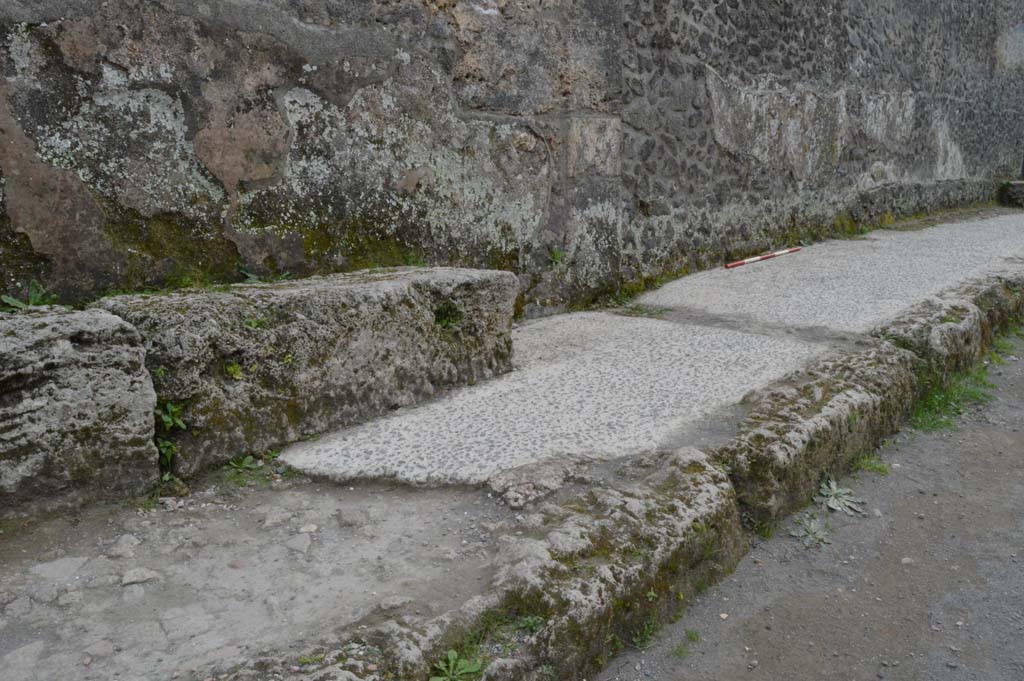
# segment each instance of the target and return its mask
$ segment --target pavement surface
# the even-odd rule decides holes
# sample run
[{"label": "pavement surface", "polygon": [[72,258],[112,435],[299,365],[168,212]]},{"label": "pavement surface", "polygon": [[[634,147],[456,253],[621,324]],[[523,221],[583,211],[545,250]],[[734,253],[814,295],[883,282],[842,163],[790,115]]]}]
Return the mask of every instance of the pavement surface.
[{"label": "pavement surface", "polygon": [[[516,370],[503,378],[445,394],[432,403],[303,444],[254,471],[221,470],[192,483],[193,495],[152,504],[96,505],[68,514],[0,521],[0,679],[17,681],[64,679],[207,679],[213,671],[267,656],[301,669],[327,651],[315,647],[335,630],[375,625],[401,612],[408,623],[425,623],[488,590],[503,537],[529,533],[537,521],[530,512],[516,513],[486,489],[457,485],[421,490],[394,482],[483,482],[497,471],[572,455],[608,460],[664,446],[702,445],[711,421],[717,437],[730,437],[741,415],[740,398],[817,356],[862,340],[864,331],[933,294],[1005,268],[1024,269],[1024,214],[990,210],[985,216],[925,231],[875,233],[863,239],[817,245],[800,254],[731,272],[707,272],[670,285],[627,309],[569,315],[524,325],[515,331]],[[747,677],[747,664],[766,671],[786,665],[780,633],[823,654],[807,658],[808,677],[766,674],[764,678],[819,678],[837,651],[852,679],[873,678],[890,661],[910,670],[909,650],[943,673],[946,664],[971,659],[979,670],[990,649],[1009,661],[1022,637],[1020,564],[1006,549],[1021,542],[1021,478],[1007,475],[1006,458],[1024,447],[994,426],[966,450],[952,438],[941,456],[926,448],[878,483],[904,485],[876,503],[884,517],[837,524],[834,548],[814,555],[785,540],[759,546],[736,575],[751,574],[728,598],[737,604],[743,590],[756,594],[745,615],[709,598],[692,609],[705,640],[686,661],[641,668],[660,679]],[[752,566],[773,557],[796,571],[774,582]],[[284,463],[333,479],[391,477],[395,480],[339,483],[293,476]],[[846,533],[871,530],[877,548],[845,548]],[[711,644],[712,625],[737,637],[717,648]],[[894,602],[909,613],[907,622],[885,614]],[[360,656],[352,652],[352,672],[364,673]],[[1024,678],[1018,676],[941,676],[935,678]],[[1020,410],[998,417],[1021,424]],[[813,312],[791,302],[811,301]]]},{"label": "pavement surface", "polygon": [[678,622],[664,629],[647,651],[631,650],[615,660],[598,681],[753,681],[759,679],[795,681],[864,681],[870,679],[918,681],[1018,681],[1024,678],[1024,364],[1024,341],[1018,340],[1007,364],[990,368],[996,401],[960,421],[954,430],[932,433],[903,432],[878,453],[889,468],[887,476],[865,471],[841,483],[867,502],[868,515],[860,519],[831,514],[832,545],[810,550],[788,534],[793,522],[777,531],[776,536],[753,547],[734,574],[699,597]]},{"label": "pavement surface", "polygon": [[681,435],[711,415],[737,403],[748,392],[780,378],[841,343],[851,342],[930,296],[986,274],[1024,270],[1024,214],[990,209],[981,217],[914,231],[877,231],[855,240],[823,242],[790,256],[732,270],[713,270],[680,279],[640,298],[629,316],[607,312],[576,313],[527,324],[515,330],[516,371],[493,382],[451,393],[431,403],[397,412],[389,417],[293,446],[284,453],[286,463],[310,475],[336,480],[391,479],[414,484],[478,484],[503,471],[564,456],[617,459],[680,443]]}]

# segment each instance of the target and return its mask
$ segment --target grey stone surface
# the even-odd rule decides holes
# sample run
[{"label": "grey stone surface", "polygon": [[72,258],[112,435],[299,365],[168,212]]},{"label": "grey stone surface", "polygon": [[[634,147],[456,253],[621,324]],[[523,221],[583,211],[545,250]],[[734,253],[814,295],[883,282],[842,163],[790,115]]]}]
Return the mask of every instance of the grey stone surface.
[{"label": "grey stone surface", "polygon": [[1019,208],[1024,206],[1024,181],[1016,181],[1014,182],[1008,182],[1001,185],[999,193],[999,199],[1002,204]]},{"label": "grey stone surface", "polygon": [[102,497],[140,492],[157,479],[157,455],[153,440],[155,396],[152,383],[145,367],[142,340],[134,328],[115,316],[101,310],[71,311],[55,308],[45,308],[13,314],[0,313],[0,509],[42,507]]},{"label": "grey stone surface", "polygon": [[[439,616],[474,596],[493,579],[498,540],[486,527],[512,533],[516,525],[512,512],[483,492],[451,489],[425,491],[363,486],[356,490],[297,479],[242,489],[232,483],[210,479],[179,508],[141,512],[134,507],[89,505],[76,514],[60,514],[26,523],[4,524],[0,556],[0,677],[5,681],[77,681],[205,679],[267,654],[289,667],[301,666],[300,658],[329,652],[328,660],[358,658],[359,645],[324,650],[319,640],[337,628],[398,616],[428,618]],[[296,551],[286,546],[303,526],[313,523],[319,527],[315,541]],[[128,534],[139,540],[135,558],[117,556],[112,550]],[[265,527],[261,519],[273,509],[294,519],[273,527]],[[263,681],[275,676],[262,669],[254,677]],[[371,677],[361,665],[358,677],[365,680]],[[400,613],[387,613],[399,603]]]},{"label": "grey stone surface", "polygon": [[457,392],[437,401],[289,448],[281,455],[288,464],[308,473],[337,480],[356,478],[391,478],[412,483],[483,483],[499,472],[555,457],[576,456],[603,460],[650,452],[669,442],[678,430],[739,399],[752,388],[775,379],[816,355],[821,349],[800,341],[595,312],[555,317],[525,325],[514,332],[517,369],[504,378]]},{"label": "grey stone surface", "polygon": [[319,277],[275,284],[236,285],[225,290],[192,290],[153,296],[117,296],[96,304],[136,325],[145,340],[146,363],[153,376],[160,404],[180,405],[187,429],[160,434],[178,445],[175,469],[182,476],[245,454],[259,454],[423,400],[443,388],[481,381],[511,369],[511,327],[516,283],[514,275],[496,271],[409,268]]},{"label": "grey stone surface", "polygon": [[770,323],[791,327],[820,328],[865,334],[924,300],[960,283],[985,275],[1020,270],[1024,243],[1024,214],[1012,213],[998,217],[951,224],[918,231],[876,231],[860,239],[815,244],[796,254],[730,270],[720,269],[682,278],[638,299],[641,304],[674,308],[747,321],[751,325]]},{"label": "grey stone surface", "polygon": [[[505,472],[552,459],[609,459],[633,455],[678,443],[680,435],[717,411],[737,404],[746,394],[788,374],[835,347],[830,335],[846,332],[858,343],[869,342],[867,333],[936,294],[983,275],[1024,270],[1019,254],[1024,253],[1024,214],[1012,214],[908,232],[877,231],[863,239],[822,243],[801,253],[736,270],[708,272],[681,279],[639,299],[645,311],[664,314],[666,320],[593,312],[572,314],[525,324],[514,331],[516,371],[500,380],[466,389],[429,404],[289,448],[283,460],[309,474],[333,479],[388,478],[421,484],[497,482],[496,489],[506,488]],[[858,380],[871,380],[872,363],[866,362],[860,377],[851,377],[851,398],[856,404]],[[899,423],[901,403],[884,407],[887,428]],[[905,377],[894,381],[908,394]]]},{"label": "grey stone surface", "polygon": [[810,3],[751,0],[559,0],[512,2],[493,0],[107,0],[22,0],[0,4],[0,177],[0,287],[21,291],[33,277],[54,285],[69,299],[86,299],[110,287],[137,288],[198,279],[240,280],[240,272],[309,274],[415,262],[501,268],[517,271],[526,315],[555,311],[668,272],[701,268],[778,244],[845,231],[927,209],[992,197],[999,181],[1019,173],[1024,103],[1024,8],[1009,0],[938,3],[928,0],[826,0]]}]

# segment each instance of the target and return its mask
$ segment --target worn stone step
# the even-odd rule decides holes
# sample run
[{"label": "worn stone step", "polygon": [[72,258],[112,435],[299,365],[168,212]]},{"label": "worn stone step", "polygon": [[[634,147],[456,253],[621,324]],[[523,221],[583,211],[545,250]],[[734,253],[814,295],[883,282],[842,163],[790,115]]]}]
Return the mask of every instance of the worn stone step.
[{"label": "worn stone step", "polygon": [[262,453],[423,400],[448,387],[476,382],[511,370],[511,327],[517,283],[515,276],[506,272],[444,268],[400,268],[312,278],[273,284],[242,284],[215,290],[188,290],[159,295],[134,295],[109,298],[95,304],[135,325],[144,339],[147,366],[152,375],[161,407],[178,406],[185,427],[159,433],[177,446],[175,470],[181,476],[248,454]]},{"label": "worn stone step", "polygon": [[140,493],[157,478],[157,454],[153,439],[156,398],[150,377],[145,367],[143,341],[133,326],[102,310],[74,311],[56,307],[36,309],[15,314],[0,313],[0,511],[48,507],[112,495]]}]

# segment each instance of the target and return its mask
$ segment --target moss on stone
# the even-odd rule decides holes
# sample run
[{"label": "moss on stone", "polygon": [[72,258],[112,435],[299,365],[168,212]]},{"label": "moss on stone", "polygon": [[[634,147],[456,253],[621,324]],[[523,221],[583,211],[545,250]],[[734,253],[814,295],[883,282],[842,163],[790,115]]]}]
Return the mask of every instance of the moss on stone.
[{"label": "moss on stone", "polygon": [[107,221],[105,230],[115,246],[126,258],[125,268],[115,288],[129,291],[157,287],[185,287],[240,280],[238,252],[235,245],[221,234],[219,229],[212,230],[179,214],[163,214],[147,217],[134,212],[122,211],[120,215]]}]

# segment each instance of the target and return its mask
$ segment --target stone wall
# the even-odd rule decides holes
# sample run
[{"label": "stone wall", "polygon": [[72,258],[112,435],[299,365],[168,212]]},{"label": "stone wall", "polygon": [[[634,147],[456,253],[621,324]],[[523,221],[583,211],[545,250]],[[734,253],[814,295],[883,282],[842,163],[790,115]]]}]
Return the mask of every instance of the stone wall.
[{"label": "stone wall", "polygon": [[17,293],[35,277],[71,301],[85,300],[104,292],[287,273],[297,276],[391,265],[443,264],[508,269],[519,274],[522,312],[541,314],[773,246],[888,222],[899,215],[993,197],[996,182],[1020,172],[1024,133],[1024,6],[1010,0],[419,0],[16,0],[0,5],[0,288]]}]

